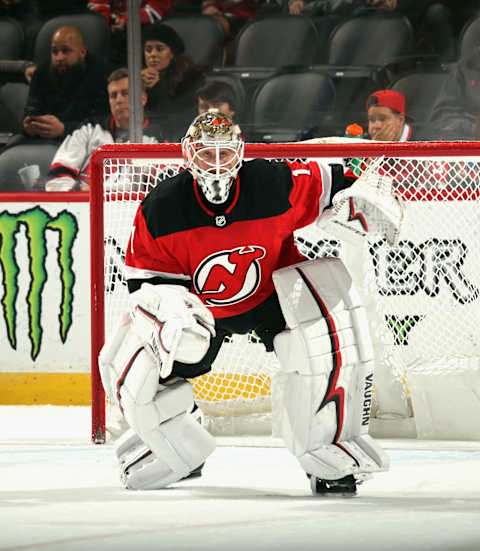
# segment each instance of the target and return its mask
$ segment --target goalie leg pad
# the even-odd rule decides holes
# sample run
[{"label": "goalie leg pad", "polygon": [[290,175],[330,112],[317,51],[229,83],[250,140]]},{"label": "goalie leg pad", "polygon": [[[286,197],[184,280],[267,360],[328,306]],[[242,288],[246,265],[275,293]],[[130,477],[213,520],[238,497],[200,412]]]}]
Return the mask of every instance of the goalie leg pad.
[{"label": "goalie leg pad", "polygon": [[163,385],[159,385],[159,372],[157,363],[148,347],[143,346],[138,336],[132,328],[132,323],[127,319],[125,323],[121,324],[116,334],[102,350],[99,358],[100,370],[105,388],[111,399],[118,403],[129,425],[141,436],[159,424],[188,410],[192,409],[194,403],[193,398],[193,391],[190,384],[180,379],[175,379]]},{"label": "goalie leg pad", "polygon": [[190,414],[183,414],[162,424],[157,432],[158,447],[163,446],[162,456],[155,455],[132,430],[128,431],[116,442],[116,452],[120,467],[120,478],[125,488],[135,490],[146,490],[161,489],[186,477],[202,465],[215,448],[215,440]]},{"label": "goalie leg pad", "polygon": [[385,455],[367,435],[370,415],[371,394],[373,383],[373,355],[366,315],[351,280],[341,260],[331,258],[302,263],[274,272],[274,280],[282,310],[287,323],[287,329],[275,337],[274,345],[281,367],[288,374],[284,392],[283,435],[287,447],[296,455],[306,472],[328,480],[338,479],[352,473],[359,479],[367,473],[386,468],[388,461]]},{"label": "goalie leg pad", "polygon": [[[149,468],[145,471],[146,463],[134,460],[134,456],[143,446],[137,445],[135,438],[130,435],[132,440],[119,439],[120,456],[125,457],[128,463],[133,463],[129,474],[137,473],[132,480],[125,485],[132,488],[162,487],[185,477],[193,470],[202,464],[215,447],[215,439],[187,412],[193,409],[194,403],[192,386],[186,381],[178,378],[159,384],[158,365],[148,347],[144,347],[135,332],[129,326],[128,320],[124,320],[113,339],[102,350],[99,361],[104,385],[113,399],[120,405],[127,422],[142,442],[153,454],[148,462]],[[155,469],[149,464],[155,459]]]}]

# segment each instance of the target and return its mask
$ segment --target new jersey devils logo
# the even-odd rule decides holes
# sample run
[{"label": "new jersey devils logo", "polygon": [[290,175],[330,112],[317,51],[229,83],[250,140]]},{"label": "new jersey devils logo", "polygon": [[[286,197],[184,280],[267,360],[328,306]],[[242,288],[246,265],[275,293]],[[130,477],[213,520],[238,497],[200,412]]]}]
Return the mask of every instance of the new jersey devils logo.
[{"label": "new jersey devils logo", "polygon": [[206,296],[206,304],[210,306],[223,306],[237,303],[252,295],[259,286],[261,278],[261,271],[259,260],[265,256],[266,252],[263,247],[255,246],[246,246],[214,253],[203,260],[197,268],[194,274],[193,281],[197,294]]}]

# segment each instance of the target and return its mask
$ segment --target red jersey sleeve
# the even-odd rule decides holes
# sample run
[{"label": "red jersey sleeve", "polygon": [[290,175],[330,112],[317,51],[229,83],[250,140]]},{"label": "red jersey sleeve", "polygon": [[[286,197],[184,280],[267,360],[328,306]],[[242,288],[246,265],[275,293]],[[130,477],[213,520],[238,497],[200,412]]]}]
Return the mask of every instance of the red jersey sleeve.
[{"label": "red jersey sleeve", "polygon": [[[161,19],[172,12],[172,0],[143,0],[140,9],[140,19],[142,24],[149,24]],[[112,2],[104,0],[90,0],[87,5],[88,8],[93,11],[102,15],[110,25],[110,18],[113,11],[117,14],[116,15],[125,21],[127,20],[127,1],[115,3],[115,7],[112,11]]]},{"label": "red jersey sleeve", "polygon": [[287,162],[290,168],[293,182],[293,187],[289,198],[293,208],[294,220],[294,230],[301,228],[313,222],[323,211],[330,202],[331,186],[331,174],[329,165],[315,162],[302,163],[298,162]]},{"label": "red jersey sleeve", "polygon": [[98,0],[90,0],[87,5],[88,8],[93,11],[102,15],[106,19],[108,24],[110,25],[110,21],[111,9],[110,2],[106,1]]},{"label": "red jersey sleeve", "polygon": [[184,271],[175,255],[173,255],[168,246],[168,237],[161,239],[154,239],[149,231],[140,206],[135,216],[126,252],[125,269],[125,275],[127,280],[132,279],[149,279],[153,277],[159,277],[167,279],[178,279],[181,284],[191,280],[190,276],[185,275]]},{"label": "red jersey sleeve", "polygon": [[172,0],[148,0],[141,3],[143,4],[140,9],[140,13],[141,23],[144,24],[154,23],[156,21],[161,19],[167,15],[172,11]]}]

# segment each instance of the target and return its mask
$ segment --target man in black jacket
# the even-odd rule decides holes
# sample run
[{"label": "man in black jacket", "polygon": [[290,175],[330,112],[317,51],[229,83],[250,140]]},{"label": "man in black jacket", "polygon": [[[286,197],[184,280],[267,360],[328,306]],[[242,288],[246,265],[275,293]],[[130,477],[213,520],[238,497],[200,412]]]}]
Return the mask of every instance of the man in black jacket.
[{"label": "man in black jacket", "polygon": [[451,70],[438,96],[431,115],[431,126],[436,138],[451,139],[471,139],[480,137],[480,64],[479,50],[475,54],[460,60]]},{"label": "man in black jacket", "polygon": [[106,92],[106,77],[104,67],[91,53],[87,52],[81,33],[77,28],[70,26],[58,28],[52,37],[50,62],[38,68],[35,72],[32,80],[23,123],[25,134],[31,137],[59,141],[86,122],[108,114],[108,102]]}]

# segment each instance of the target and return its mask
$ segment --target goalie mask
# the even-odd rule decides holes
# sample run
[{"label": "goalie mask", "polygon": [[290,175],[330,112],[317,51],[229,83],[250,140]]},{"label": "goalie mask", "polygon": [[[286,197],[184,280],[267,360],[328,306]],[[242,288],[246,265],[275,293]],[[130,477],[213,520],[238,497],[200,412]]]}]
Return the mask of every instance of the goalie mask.
[{"label": "goalie mask", "polygon": [[215,204],[222,204],[227,200],[230,189],[243,162],[244,142],[240,128],[236,125],[225,115],[217,110],[210,110],[197,116],[190,126],[185,136],[182,140],[182,151],[186,166],[196,180],[203,193],[208,201]]}]

